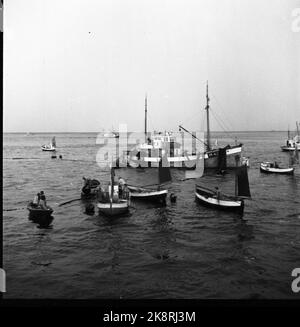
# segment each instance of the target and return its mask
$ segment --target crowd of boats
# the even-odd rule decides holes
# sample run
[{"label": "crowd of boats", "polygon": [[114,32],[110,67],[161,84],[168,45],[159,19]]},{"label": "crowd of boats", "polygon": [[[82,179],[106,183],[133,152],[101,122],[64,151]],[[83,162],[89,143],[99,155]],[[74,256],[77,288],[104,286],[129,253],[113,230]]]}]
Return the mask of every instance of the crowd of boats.
[{"label": "crowd of boats", "polygon": [[[211,144],[210,121],[210,102],[207,84],[206,95],[206,114],[207,128],[205,141],[199,139],[180,124],[180,132],[190,134],[195,142],[203,142],[204,151],[200,153],[183,151],[170,132],[148,134],[147,125],[147,96],[145,100],[145,142],[139,145],[135,150],[135,158],[127,158],[128,162],[138,160],[140,166],[148,168],[157,167],[157,181],[150,185],[130,185],[121,178],[115,182],[115,171],[118,167],[118,161],[111,163],[110,172],[110,180],[107,185],[95,179],[84,179],[84,184],[81,190],[81,200],[96,199],[99,213],[110,217],[126,215],[130,210],[131,201],[142,201],[155,202],[166,206],[168,191],[167,185],[172,179],[171,168],[180,168],[196,170],[191,178],[197,179],[203,174],[197,175],[197,163],[201,160],[204,164],[204,171],[212,168],[219,174],[225,174],[226,170],[234,168],[235,174],[234,195],[229,195],[221,192],[218,185],[213,189],[199,182],[195,186],[194,194],[196,199],[200,204],[219,210],[228,210],[243,213],[245,204],[243,200],[251,198],[248,176],[249,158],[242,157],[242,150],[243,144],[239,143],[221,148],[213,148]],[[282,151],[290,151],[290,161],[288,167],[282,167],[276,162],[267,161],[260,163],[260,172],[271,174],[294,174],[295,164],[299,163],[300,140],[298,123],[296,123],[297,133],[293,138],[288,131],[288,138],[285,145],[281,146]],[[50,217],[54,210],[50,207],[42,207],[32,202],[27,206],[31,216],[38,217]],[[42,151],[56,152],[56,142],[54,136],[50,144],[42,146]],[[86,207],[86,213],[94,213],[96,207],[89,201]],[[119,133],[113,132],[103,136],[118,138]],[[171,193],[170,202],[176,202],[176,194]]]}]

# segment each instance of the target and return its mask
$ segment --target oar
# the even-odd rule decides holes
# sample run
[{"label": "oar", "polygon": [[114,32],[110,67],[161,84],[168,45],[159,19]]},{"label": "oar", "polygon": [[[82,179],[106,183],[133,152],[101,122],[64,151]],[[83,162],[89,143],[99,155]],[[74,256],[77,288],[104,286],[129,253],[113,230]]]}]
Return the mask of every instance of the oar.
[{"label": "oar", "polygon": [[59,207],[72,202],[81,200],[81,198],[75,198],[77,199],[72,199],[61,203],[58,205]]},{"label": "oar", "polygon": [[26,207],[23,207],[21,208],[7,209],[3,209],[3,211],[13,211],[26,209]]}]

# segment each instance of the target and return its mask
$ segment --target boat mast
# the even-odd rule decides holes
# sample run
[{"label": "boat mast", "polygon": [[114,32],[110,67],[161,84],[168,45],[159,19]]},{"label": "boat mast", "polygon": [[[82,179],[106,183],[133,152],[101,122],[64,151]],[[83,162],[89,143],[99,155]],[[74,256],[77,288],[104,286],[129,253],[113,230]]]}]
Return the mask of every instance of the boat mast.
[{"label": "boat mast", "polygon": [[114,191],[114,169],[111,165],[111,195],[110,193],[111,200],[112,202]]},{"label": "boat mast", "polygon": [[207,151],[210,151],[211,150],[210,141],[210,132],[209,115],[209,102],[210,100],[208,94],[208,82],[207,80],[206,93],[206,99],[207,103],[205,108],[207,115],[207,141],[206,143],[207,147]]},{"label": "boat mast", "polygon": [[239,154],[238,156],[237,154],[235,157],[236,166],[235,173],[235,197],[239,196],[238,195],[238,180],[237,171],[238,165],[240,158]]},{"label": "boat mast", "polygon": [[145,125],[144,128],[145,138],[145,142],[147,142],[147,95],[146,93],[145,100],[145,123],[144,121]]}]

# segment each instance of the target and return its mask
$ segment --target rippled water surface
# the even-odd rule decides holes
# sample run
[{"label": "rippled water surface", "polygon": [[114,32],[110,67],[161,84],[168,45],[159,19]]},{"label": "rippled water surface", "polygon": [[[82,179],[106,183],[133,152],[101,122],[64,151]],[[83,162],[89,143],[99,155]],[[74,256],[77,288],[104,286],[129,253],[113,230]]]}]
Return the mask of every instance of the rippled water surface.
[{"label": "rippled water surface", "polygon": [[[40,151],[41,144],[48,143],[52,135],[46,134],[4,134],[3,144],[3,210],[18,208],[19,210],[3,212],[4,240],[4,264],[7,276],[7,298],[201,298],[297,298],[291,291],[291,271],[296,267],[300,267],[300,166],[296,167],[294,176],[263,175],[259,170],[259,161],[274,160],[288,165],[288,154],[281,152],[280,147],[285,141],[287,133],[275,132],[245,132],[234,134],[244,145],[244,154],[250,158],[249,178],[252,196],[252,200],[246,201],[243,219],[235,214],[220,212],[203,207],[195,202],[193,180],[181,181],[184,176],[182,171],[172,170],[173,180],[168,190],[177,194],[177,203],[173,204],[168,200],[166,207],[158,207],[148,204],[132,203],[130,215],[113,220],[97,215],[90,216],[85,213],[85,204],[79,200],[58,208],[59,203],[79,197],[83,176],[105,180],[109,179],[96,164],[96,134],[56,134],[58,153],[63,155],[63,160],[50,159],[51,154]],[[28,220],[28,212],[23,209],[36,192],[44,189],[49,204],[54,208],[54,219],[51,228],[41,228]],[[156,180],[157,170],[118,169],[115,175],[125,177],[131,184],[146,185]],[[208,186],[222,185],[220,189],[233,193],[234,176],[230,173],[224,176],[206,175],[198,181]],[[216,132],[213,137],[218,138],[220,146],[233,141]]]}]

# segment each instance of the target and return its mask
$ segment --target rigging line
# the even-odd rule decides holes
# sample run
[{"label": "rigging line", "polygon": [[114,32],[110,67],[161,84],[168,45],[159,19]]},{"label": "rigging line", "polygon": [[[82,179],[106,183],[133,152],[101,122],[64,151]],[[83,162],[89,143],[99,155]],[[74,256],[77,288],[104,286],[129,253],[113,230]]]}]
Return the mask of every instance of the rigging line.
[{"label": "rigging line", "polygon": [[[220,108],[222,112],[224,112],[223,109],[223,108],[217,98],[213,95],[214,100],[215,98],[216,104],[219,108]],[[230,127],[229,131],[230,129],[233,130],[232,126],[229,120],[226,122],[229,124],[226,124]],[[228,116],[228,113],[227,114]]]},{"label": "rigging line", "polygon": [[214,117],[220,121],[218,121],[220,125],[221,123],[223,127],[221,128],[223,128],[225,132],[229,133],[230,129],[231,130],[226,123],[221,117],[221,116],[217,114],[217,112],[212,111],[215,116]]},{"label": "rigging line", "polygon": [[219,125],[223,130],[223,131],[227,133],[228,131],[227,127],[225,125],[219,118],[213,110],[211,110],[211,112],[213,115],[213,116]]},{"label": "rigging line", "polygon": [[218,115],[220,114],[216,112],[218,111],[214,112],[214,110],[210,110],[217,116],[215,116],[216,120],[217,118],[221,121],[219,122],[222,122],[223,126],[224,129],[229,131],[231,129],[227,127],[231,127],[232,126],[228,126],[232,124],[227,124],[224,119],[222,119],[221,115]]},{"label": "rigging line", "polygon": [[214,111],[211,110],[212,113],[214,117],[220,126],[227,135],[234,140],[235,140],[235,136],[234,138],[233,134],[230,133],[226,127],[225,128],[224,121],[222,124],[221,120],[220,122],[216,115]]}]

